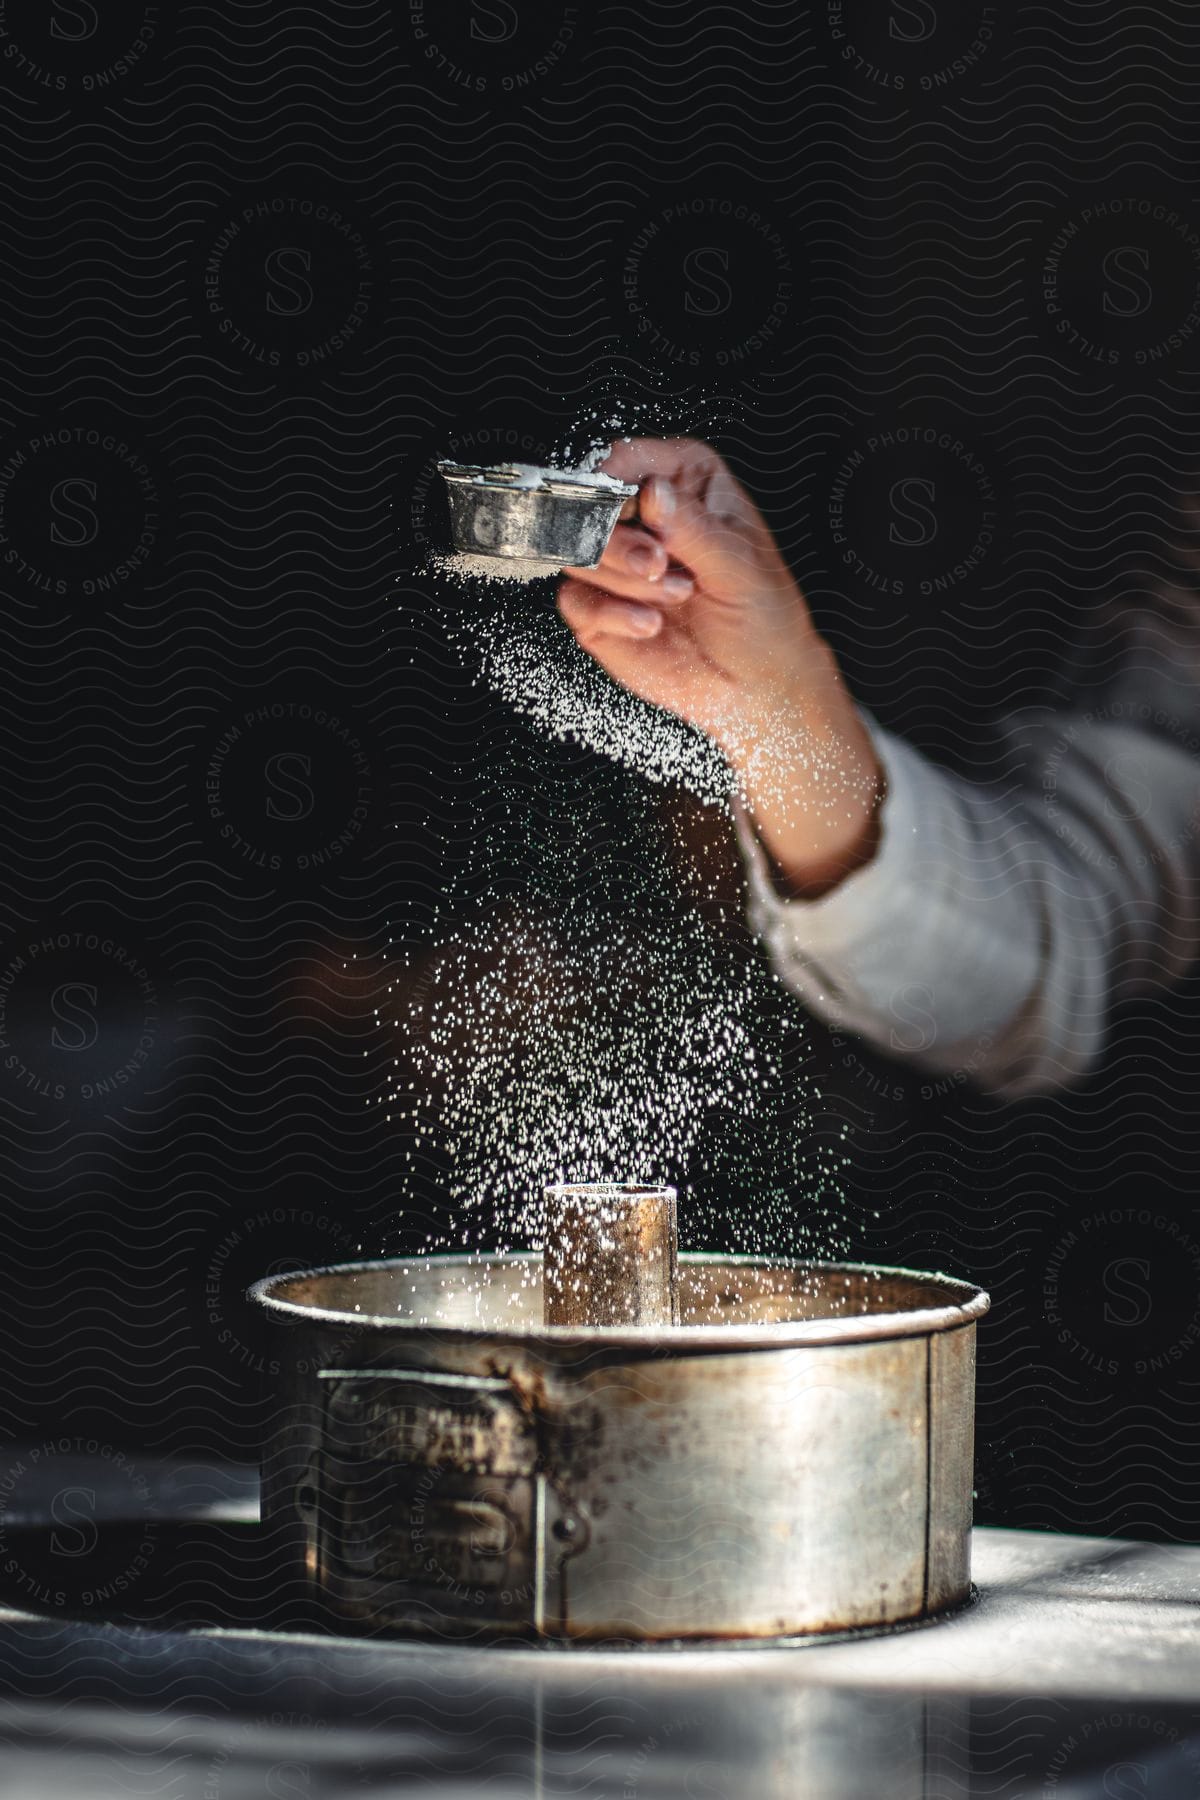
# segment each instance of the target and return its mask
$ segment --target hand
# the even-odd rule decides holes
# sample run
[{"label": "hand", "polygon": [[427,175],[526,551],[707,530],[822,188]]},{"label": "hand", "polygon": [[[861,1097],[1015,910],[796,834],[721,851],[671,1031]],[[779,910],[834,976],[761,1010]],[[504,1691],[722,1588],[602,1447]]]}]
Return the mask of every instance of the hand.
[{"label": "hand", "polygon": [[724,752],[785,889],[808,898],[823,893],[873,854],[882,777],[869,734],[762,516],[715,450],[696,440],[618,442],[602,467],[616,478],[641,484],[638,524],[618,524],[598,569],[566,570],[558,605],[580,644],[624,687],[706,732]]}]

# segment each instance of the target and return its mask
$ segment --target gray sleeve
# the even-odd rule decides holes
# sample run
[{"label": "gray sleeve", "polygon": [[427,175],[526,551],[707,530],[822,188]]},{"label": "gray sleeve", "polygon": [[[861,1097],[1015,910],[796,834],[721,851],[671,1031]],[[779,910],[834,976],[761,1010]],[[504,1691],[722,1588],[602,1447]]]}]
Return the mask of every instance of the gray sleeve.
[{"label": "gray sleeve", "polygon": [[1016,1097],[1066,1084],[1097,1060],[1113,1000],[1169,980],[1188,966],[1200,948],[1197,824],[1200,801],[1200,761],[1179,734],[1161,736],[1141,723],[1145,705],[1117,706],[1087,715],[1065,715],[1029,730],[1021,744],[1023,779],[1007,789],[972,783],[934,766],[906,743],[872,726],[886,777],[879,848],[872,862],[815,902],[782,898],[744,812],[735,817],[749,876],[750,916],[780,975],[818,1018],[863,1038],[886,1054],[940,1074],[953,1073],[1001,1096]]}]

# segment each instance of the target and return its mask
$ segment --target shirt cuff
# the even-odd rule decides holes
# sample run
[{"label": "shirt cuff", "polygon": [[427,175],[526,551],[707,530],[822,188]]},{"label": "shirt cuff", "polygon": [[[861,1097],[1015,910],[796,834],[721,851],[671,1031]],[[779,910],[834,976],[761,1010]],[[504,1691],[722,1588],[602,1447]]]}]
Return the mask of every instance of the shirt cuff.
[{"label": "shirt cuff", "polygon": [[[1039,923],[1011,855],[1004,798],[967,788],[867,720],[888,785],[879,813],[880,840],[874,858],[817,900],[787,899],[773,887],[767,858],[744,812],[736,824],[748,868],[750,924],[764,943],[782,979],[827,1023],[848,1028],[893,1055],[906,1056],[930,1068],[967,1066],[977,1072],[1036,987],[1039,964]],[[905,1024],[905,1010],[923,1019]]]}]

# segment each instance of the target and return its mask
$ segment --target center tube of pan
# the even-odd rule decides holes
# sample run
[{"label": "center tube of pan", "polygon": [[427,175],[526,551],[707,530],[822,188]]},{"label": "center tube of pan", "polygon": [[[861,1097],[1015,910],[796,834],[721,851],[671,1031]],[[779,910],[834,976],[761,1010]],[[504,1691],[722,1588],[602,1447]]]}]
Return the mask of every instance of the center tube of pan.
[{"label": "center tube of pan", "polygon": [[679,1323],[676,1191],[672,1188],[614,1182],[552,1186],[544,1190],[544,1322],[548,1325],[589,1326],[671,1326]]}]

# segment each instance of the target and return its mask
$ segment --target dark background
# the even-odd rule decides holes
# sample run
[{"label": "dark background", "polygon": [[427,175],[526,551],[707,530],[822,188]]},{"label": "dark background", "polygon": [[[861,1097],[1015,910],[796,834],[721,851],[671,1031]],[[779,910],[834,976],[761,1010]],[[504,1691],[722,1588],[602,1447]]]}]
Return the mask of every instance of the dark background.
[{"label": "dark background", "polygon": [[[69,1436],[180,1456],[257,1453],[270,1355],[240,1294],[268,1270],[409,1248],[446,1226],[446,1178],[379,1106],[397,1048],[385,1018],[398,945],[429,943],[481,895],[547,906],[546,847],[559,850],[556,881],[636,920],[671,843],[720,839],[715,822],[579,749],[553,745],[491,697],[447,644],[446,607],[471,605],[423,568],[442,527],[433,459],[541,458],[596,411],[716,440],[765,508],[862,700],[889,726],[979,779],[1005,779],[1008,756],[990,721],[1061,699],[1076,645],[1105,664],[1107,604],[1145,594],[1173,570],[1174,499],[1196,466],[1200,217],[1195,176],[1199,23],[1191,6],[908,4],[566,5],[504,0],[121,9],[46,0],[3,8],[5,368],[0,383],[0,569],[4,575],[0,1085],[3,1230],[0,1343],[3,1430],[23,1442]],[[1196,1005],[1183,994],[1121,1009],[1106,1062],[1080,1092],[1005,1107],[971,1093],[968,1066],[938,1082],[811,1028],[789,1040],[796,1091],[821,1087],[814,1134],[849,1133],[838,1249],[972,1276],[994,1293],[981,1347],[979,1516],[986,1522],[1187,1538],[1200,1530],[1200,1227],[1194,1220]],[[759,1203],[715,1127],[686,1169],[694,1239],[733,1243]],[[756,953],[704,902],[733,959]],[[918,1030],[919,996],[899,994],[898,1031]],[[839,534],[830,503],[848,463],[852,471]]]}]

